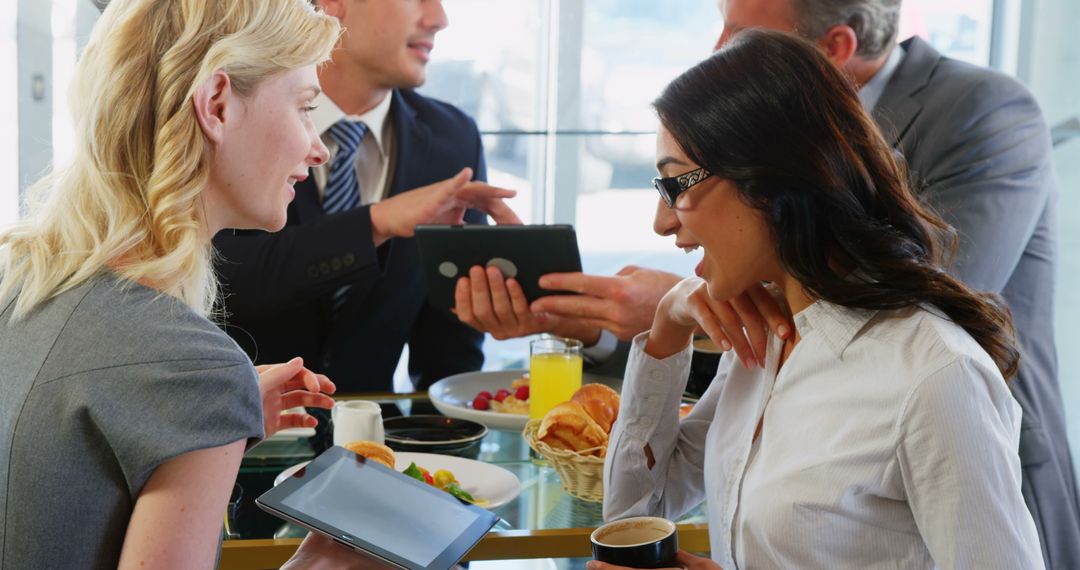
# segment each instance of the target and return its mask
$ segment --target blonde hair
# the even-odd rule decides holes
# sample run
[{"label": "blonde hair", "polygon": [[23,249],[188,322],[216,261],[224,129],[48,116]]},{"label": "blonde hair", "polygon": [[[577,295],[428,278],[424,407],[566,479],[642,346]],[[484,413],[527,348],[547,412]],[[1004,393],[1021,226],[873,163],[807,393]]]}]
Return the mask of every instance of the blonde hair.
[{"label": "blonde hair", "polygon": [[337,20],[314,10],[306,0],[112,0],[100,19],[78,65],[70,92],[77,144],[72,164],[42,179],[30,189],[37,199],[30,216],[0,235],[0,300],[18,291],[14,315],[17,320],[53,296],[80,285],[107,267],[126,279],[146,284],[181,300],[202,314],[209,314],[217,292],[212,248],[198,200],[210,173],[210,147],[196,119],[192,98],[198,86],[220,69],[229,75],[233,88],[242,96],[251,94],[260,82],[274,75],[327,60],[340,32]]}]

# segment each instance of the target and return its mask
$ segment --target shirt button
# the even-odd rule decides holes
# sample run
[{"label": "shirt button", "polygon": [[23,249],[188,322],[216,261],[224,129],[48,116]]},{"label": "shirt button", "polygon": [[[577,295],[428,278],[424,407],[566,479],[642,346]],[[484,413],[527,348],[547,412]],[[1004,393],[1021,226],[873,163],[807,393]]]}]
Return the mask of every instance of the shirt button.
[{"label": "shirt button", "polygon": [[653,424],[652,418],[646,417],[647,418],[642,418],[641,423],[643,427],[648,428],[652,426]]}]

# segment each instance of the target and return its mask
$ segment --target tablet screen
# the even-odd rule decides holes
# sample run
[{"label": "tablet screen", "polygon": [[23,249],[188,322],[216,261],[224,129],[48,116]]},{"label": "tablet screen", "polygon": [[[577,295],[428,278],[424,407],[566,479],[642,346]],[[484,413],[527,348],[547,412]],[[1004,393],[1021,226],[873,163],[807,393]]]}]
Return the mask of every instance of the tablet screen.
[{"label": "tablet screen", "polygon": [[355,546],[411,568],[448,567],[456,563],[498,519],[487,510],[463,505],[448,494],[381,465],[370,463],[341,448],[334,447],[310,465],[259,498],[260,506],[268,506],[310,527],[349,545]]}]

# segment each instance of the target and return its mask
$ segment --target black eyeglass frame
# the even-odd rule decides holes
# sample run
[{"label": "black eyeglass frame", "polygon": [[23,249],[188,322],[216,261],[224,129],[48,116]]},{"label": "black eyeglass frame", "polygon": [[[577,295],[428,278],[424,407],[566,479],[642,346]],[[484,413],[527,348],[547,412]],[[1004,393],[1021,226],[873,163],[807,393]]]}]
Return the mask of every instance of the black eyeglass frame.
[{"label": "black eyeglass frame", "polygon": [[706,169],[702,167],[673,177],[655,177],[652,181],[654,186],[669,207],[674,207],[676,201],[680,195],[711,176],[711,173]]}]

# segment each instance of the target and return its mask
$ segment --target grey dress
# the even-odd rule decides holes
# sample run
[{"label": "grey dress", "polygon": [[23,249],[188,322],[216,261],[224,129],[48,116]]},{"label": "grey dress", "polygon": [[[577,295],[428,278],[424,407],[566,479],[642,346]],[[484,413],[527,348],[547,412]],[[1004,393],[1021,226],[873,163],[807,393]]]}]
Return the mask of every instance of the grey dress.
[{"label": "grey dress", "polygon": [[262,436],[262,416],[257,374],[245,354],[213,324],[176,299],[106,273],[45,303],[21,321],[12,323],[13,299],[0,299],[0,569],[45,568],[116,568],[134,504],[153,470],[163,462],[187,452]]}]

